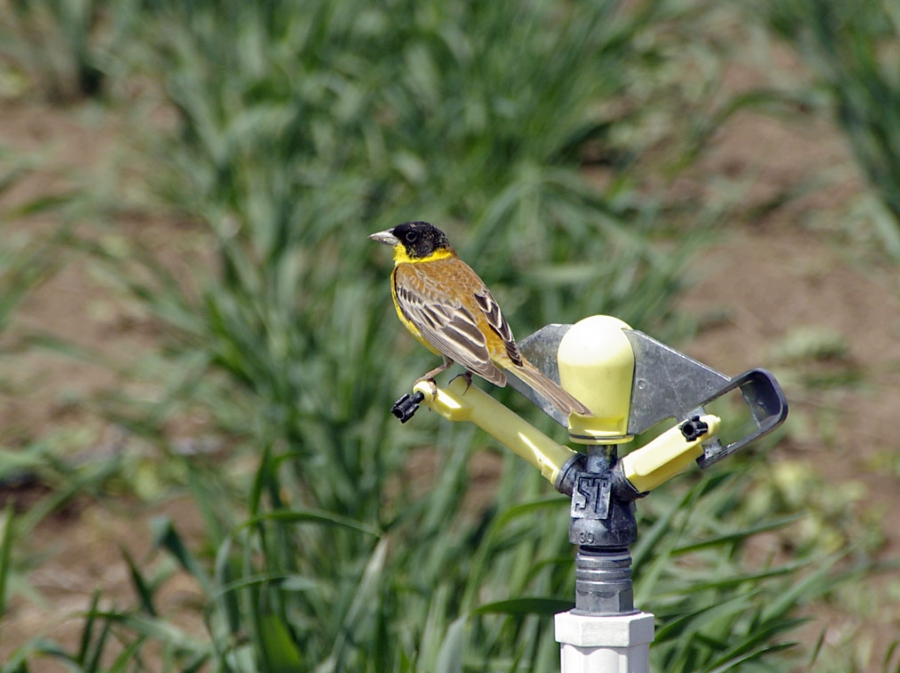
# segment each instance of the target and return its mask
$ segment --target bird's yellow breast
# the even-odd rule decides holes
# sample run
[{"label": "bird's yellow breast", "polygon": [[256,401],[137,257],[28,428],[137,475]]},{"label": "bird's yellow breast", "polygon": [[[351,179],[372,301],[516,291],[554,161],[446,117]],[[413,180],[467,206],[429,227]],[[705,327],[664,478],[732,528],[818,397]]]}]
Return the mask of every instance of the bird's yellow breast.
[{"label": "bird's yellow breast", "polygon": [[403,244],[394,246],[393,250],[394,270],[392,271],[391,284],[392,298],[399,320],[414,337],[434,354],[440,355],[441,353],[425,340],[419,330],[403,313],[397,300],[396,287],[396,277],[397,267],[402,264],[420,264],[455,258],[456,254],[453,250],[444,248],[436,250],[426,257],[411,257]]},{"label": "bird's yellow breast", "polygon": [[408,320],[401,309],[397,296],[396,285],[396,272],[397,268],[395,265],[391,278],[391,288],[393,303],[397,314],[400,321],[415,338],[430,351],[439,356],[441,353],[425,340],[418,328],[412,322]]}]

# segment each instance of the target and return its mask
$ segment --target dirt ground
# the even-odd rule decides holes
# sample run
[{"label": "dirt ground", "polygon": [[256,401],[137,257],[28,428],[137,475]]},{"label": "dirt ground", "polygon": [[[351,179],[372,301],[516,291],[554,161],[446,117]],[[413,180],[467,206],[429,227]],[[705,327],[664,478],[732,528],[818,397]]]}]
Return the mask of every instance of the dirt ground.
[{"label": "dirt ground", "polygon": [[[769,202],[787,189],[812,184],[806,195],[732,228],[695,260],[690,287],[680,304],[706,325],[692,342],[681,346],[687,353],[730,375],[763,365],[786,377],[787,394],[799,391],[792,403],[791,431],[772,459],[801,463],[833,485],[860,484],[866,503],[858,502],[881,519],[886,537],[881,553],[888,557],[900,554],[900,521],[889,515],[900,507],[898,473],[880,468],[898,450],[894,423],[900,403],[900,277],[889,265],[850,254],[840,243],[854,234],[852,223],[843,224],[863,190],[847,146],[826,120],[796,126],[758,114],[741,113],[727,123],[692,176],[676,183],[672,189],[702,190],[711,198],[740,188],[743,194],[736,220]],[[176,518],[186,535],[202,527],[187,501],[172,501],[150,514],[138,508],[132,498],[78,500],[41,524],[27,544],[47,558],[29,577],[41,600],[16,594],[0,627],[0,660],[36,632],[74,643],[78,636],[77,612],[86,608],[94,588],[102,587],[106,601],[133,601],[121,547],[139,561],[149,552],[149,518],[164,513]],[[33,103],[0,103],[0,144],[25,152],[46,152],[51,166],[2,197],[1,207],[85,178],[85,173],[114,171],[121,126],[108,112],[77,106],[62,111]],[[43,353],[26,353],[4,362],[0,378],[20,385],[28,394],[1,400],[0,432],[8,446],[26,438],[69,432],[87,433],[96,451],[115,450],[116,433],[69,403],[73,396],[120,384],[105,370]],[[118,358],[153,347],[153,336],[142,329],[139,316],[79,259],[75,260],[26,300],[18,320],[19,328],[44,329]],[[796,370],[785,350],[797,335],[814,328],[845,346],[838,367],[864,373],[865,385],[837,387],[832,394],[806,395],[796,383]],[[876,650],[900,634],[900,608],[884,608],[872,617]],[[175,578],[164,595],[170,606],[191,602],[194,589],[189,580]],[[828,636],[838,642],[847,625],[838,613],[816,616],[835,624]],[[177,232],[176,223],[149,224],[143,234],[158,229],[157,241]],[[753,83],[751,76],[737,71],[733,78],[735,89]],[[30,220],[27,227],[46,232],[50,221]],[[46,670],[63,670],[48,661]]]}]

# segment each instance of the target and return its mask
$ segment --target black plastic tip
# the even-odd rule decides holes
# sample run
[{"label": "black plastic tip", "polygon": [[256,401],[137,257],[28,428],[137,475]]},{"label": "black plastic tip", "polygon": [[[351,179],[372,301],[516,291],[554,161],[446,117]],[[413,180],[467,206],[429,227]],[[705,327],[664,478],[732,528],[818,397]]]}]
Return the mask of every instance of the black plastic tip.
[{"label": "black plastic tip", "polygon": [[683,435],[687,441],[693,441],[699,437],[707,433],[709,429],[708,424],[700,420],[700,416],[694,416],[694,417],[684,422],[680,428]]},{"label": "black plastic tip", "polygon": [[405,423],[411,419],[419,408],[419,404],[424,400],[424,394],[420,392],[416,392],[412,395],[406,394],[395,402],[391,409],[391,413],[403,423]]}]

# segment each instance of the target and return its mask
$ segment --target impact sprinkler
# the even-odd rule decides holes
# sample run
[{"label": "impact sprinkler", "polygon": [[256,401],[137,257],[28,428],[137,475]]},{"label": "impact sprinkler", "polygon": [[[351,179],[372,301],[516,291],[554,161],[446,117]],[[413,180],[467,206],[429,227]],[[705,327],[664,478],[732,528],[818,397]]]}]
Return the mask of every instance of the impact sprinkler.
[{"label": "impact sprinkler", "polygon": [[[654,616],[634,608],[630,549],[637,539],[635,502],[695,462],[702,470],[777,428],[787,417],[787,403],[776,379],[765,369],[752,369],[732,379],[610,316],[592,316],[572,325],[550,324],[518,343],[521,351],[533,364],[591,409],[593,416],[564,416],[531,388],[510,375],[510,384],[568,430],[570,442],[585,447],[582,453],[554,441],[486,393],[458,376],[443,389],[423,382],[395,403],[392,412],[405,423],[422,403],[448,420],[474,423],[531,464],[563,494],[571,498],[569,541],[578,548],[575,558],[575,609],[555,615],[555,638],[561,645],[562,673],[616,672],[649,673],[649,648],[654,636]],[[719,440],[720,417],[706,413],[705,406],[735,390],[740,392],[755,427],[746,435],[726,445]],[[620,457],[617,447],[630,443],[635,436],[670,418],[675,424],[649,443]]]}]

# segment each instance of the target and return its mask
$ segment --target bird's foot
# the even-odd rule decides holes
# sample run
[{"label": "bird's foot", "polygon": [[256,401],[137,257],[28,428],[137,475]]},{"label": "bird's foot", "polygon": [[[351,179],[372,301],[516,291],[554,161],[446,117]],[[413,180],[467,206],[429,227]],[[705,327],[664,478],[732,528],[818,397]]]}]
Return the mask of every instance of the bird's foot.
[{"label": "bird's foot", "polygon": [[450,384],[458,378],[463,377],[466,382],[466,388],[464,393],[468,391],[471,386],[472,382],[472,374],[469,370],[459,374],[451,379]]},{"label": "bird's foot", "polygon": [[[438,389],[431,371],[429,373],[415,380],[413,386],[414,390],[421,382],[428,385],[430,398],[434,399],[437,395]],[[423,400],[425,394],[421,393],[417,394],[423,394]]]}]

